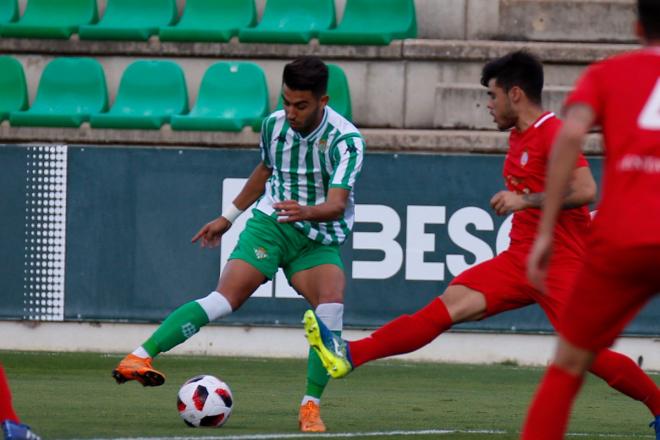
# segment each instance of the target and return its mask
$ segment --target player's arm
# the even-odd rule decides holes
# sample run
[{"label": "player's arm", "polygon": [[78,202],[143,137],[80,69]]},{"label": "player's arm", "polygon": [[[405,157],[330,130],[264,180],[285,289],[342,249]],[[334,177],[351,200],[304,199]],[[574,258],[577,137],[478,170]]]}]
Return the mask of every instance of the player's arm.
[{"label": "player's arm", "polygon": [[[597,190],[597,186],[589,167],[583,166],[573,170],[569,185],[565,192],[561,201],[561,209],[571,209],[583,206],[592,203],[595,199]],[[491,201],[491,205],[498,215],[504,215],[524,209],[533,208],[540,208],[544,206],[546,198],[546,192],[533,193],[527,194],[519,194],[508,191],[502,191],[494,195]]]},{"label": "player's arm", "polygon": [[314,206],[310,206],[300,205],[297,201],[289,200],[274,204],[274,208],[278,211],[278,221],[283,222],[309,221],[320,222],[324,222],[337,220],[343,217],[350,191],[346,189],[334,187],[329,189],[325,202]]},{"label": "player's arm", "polygon": [[269,168],[264,162],[260,162],[255,168],[249,177],[244,186],[233,202],[234,206],[243,212],[264,194],[266,183],[272,174],[272,168]]},{"label": "player's arm", "polygon": [[587,134],[595,120],[595,114],[591,107],[581,104],[576,104],[568,108],[564,124],[557,135],[551,152],[546,180],[546,194],[537,236],[528,260],[528,277],[535,286],[542,288],[552,248],[553,231],[563,203],[564,195],[569,187],[573,172],[574,165],[579,155]]},{"label": "player's arm", "polygon": [[255,168],[249,177],[242,189],[234,200],[231,206],[224,212],[220,216],[203,226],[191,240],[194,243],[201,239],[201,247],[213,247],[219,244],[221,236],[230,228],[232,224],[239,215],[256,201],[263,193],[265,189],[265,185],[272,173],[272,168],[269,168],[264,162],[260,162]]},{"label": "player's arm", "polygon": [[283,222],[309,221],[320,222],[334,221],[343,217],[350,193],[361,171],[365,146],[361,136],[350,135],[344,138],[340,138],[332,147],[332,158],[335,169],[330,179],[328,192],[324,202],[314,206],[304,206],[295,201],[289,200],[274,204],[274,208],[278,211],[278,221]]}]

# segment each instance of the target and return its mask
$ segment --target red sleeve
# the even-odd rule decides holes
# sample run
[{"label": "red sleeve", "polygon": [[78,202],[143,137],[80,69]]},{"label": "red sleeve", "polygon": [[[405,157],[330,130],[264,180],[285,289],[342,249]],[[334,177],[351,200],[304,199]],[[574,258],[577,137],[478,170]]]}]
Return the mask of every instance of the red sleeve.
[{"label": "red sleeve", "polygon": [[600,74],[603,67],[603,63],[597,63],[588,67],[581,77],[577,81],[574,89],[567,97],[564,104],[564,113],[570,105],[581,104],[585,104],[592,108],[596,117],[596,124],[600,123],[603,106],[602,95],[599,91],[601,87]]}]

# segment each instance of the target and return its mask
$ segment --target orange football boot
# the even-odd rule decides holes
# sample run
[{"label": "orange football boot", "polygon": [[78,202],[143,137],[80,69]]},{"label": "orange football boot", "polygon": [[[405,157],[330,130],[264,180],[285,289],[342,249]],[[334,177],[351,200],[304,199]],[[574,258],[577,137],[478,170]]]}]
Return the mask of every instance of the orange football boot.
[{"label": "orange football boot", "polygon": [[320,416],[320,406],[312,401],[309,401],[300,407],[299,418],[299,427],[302,432],[326,432],[326,427]]},{"label": "orange football boot", "polygon": [[112,372],[112,375],[119,385],[131,380],[136,380],[144,386],[161,386],[165,381],[165,376],[160,372],[154,369],[151,364],[152,358],[141,358],[132,354],[128,354]]}]

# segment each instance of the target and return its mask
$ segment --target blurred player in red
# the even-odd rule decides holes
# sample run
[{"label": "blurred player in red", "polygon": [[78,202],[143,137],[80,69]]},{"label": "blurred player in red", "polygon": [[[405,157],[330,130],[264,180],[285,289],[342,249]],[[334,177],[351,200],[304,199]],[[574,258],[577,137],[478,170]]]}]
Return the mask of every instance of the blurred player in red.
[{"label": "blurred player in red", "polygon": [[[562,122],[551,113],[542,109],[543,66],[535,57],[525,52],[515,52],[485,64],[481,83],[488,88],[489,101],[488,107],[499,129],[510,130],[509,150],[505,160],[503,175],[507,189],[496,193],[489,202],[498,215],[514,214],[508,249],[492,259],[478,264],[455,277],[443,294],[414,314],[401,316],[386,324],[367,338],[349,342],[331,334],[310,310],[305,315],[305,326],[309,343],[319,354],[331,376],[340,377],[366,362],[385,357],[414,351],[427,344],[457,323],[484,319],[502,312],[538,303],[555,327],[582,263],[585,236],[590,225],[588,205],[595,197],[596,185],[583,155],[574,156],[567,172],[571,179],[570,189],[564,192],[554,238],[555,249],[545,283],[547,294],[532,286],[526,278],[526,262],[536,234],[544,197],[545,175],[549,151]],[[660,392],[655,384],[630,358],[610,350],[603,350],[591,367],[591,371],[617,390],[644,403],[654,415],[660,413]]]},{"label": "blurred player in red", "polygon": [[4,370],[0,363],[0,422],[5,440],[40,440],[40,437],[33,433],[27,425],[21,424],[12,404],[11,392],[9,386]]},{"label": "blurred player in red", "polygon": [[[639,21],[637,32],[645,46],[640,50],[614,57],[589,67],[566,102],[566,121],[556,140],[548,171],[547,193],[537,239],[530,254],[528,273],[530,281],[541,286],[548,272],[548,262],[553,259],[555,222],[560,212],[563,195],[570,181],[573,167],[587,132],[596,124],[603,128],[606,161],[602,201],[587,240],[584,266],[579,274],[558,327],[561,336],[554,359],[547,371],[529,411],[521,437],[526,440],[562,439],[566,429],[572,404],[581,386],[584,374],[610,345],[642,307],[660,290],[660,0],[638,0]],[[660,409],[651,425],[655,427],[656,439],[660,440]]]}]

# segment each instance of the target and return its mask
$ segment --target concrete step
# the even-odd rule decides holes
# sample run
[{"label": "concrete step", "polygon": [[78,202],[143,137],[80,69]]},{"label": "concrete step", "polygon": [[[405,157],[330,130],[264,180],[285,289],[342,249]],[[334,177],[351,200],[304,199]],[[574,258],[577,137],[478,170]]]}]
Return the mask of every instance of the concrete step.
[{"label": "concrete step", "polygon": [[[167,125],[160,130],[136,130],[92,129],[86,124],[79,128],[10,127],[5,122],[0,127],[0,138],[3,144],[51,144],[56,143],[69,144],[104,145],[149,145],[176,148],[212,147],[225,148],[243,148],[256,149],[259,141],[259,135],[247,129],[239,133],[219,132],[173,131]],[[405,153],[440,153],[463,154],[475,153],[494,154],[504,154],[507,150],[508,133],[489,130],[415,130],[366,128],[361,130],[370,152]],[[600,134],[591,134],[584,150],[591,155],[601,154],[602,142]]]},{"label": "concrete step", "polygon": [[[496,128],[492,118],[487,108],[488,97],[486,88],[472,84],[441,83],[436,86],[434,119],[433,124],[434,128],[469,129],[487,130]],[[543,93],[543,103],[545,108],[559,114],[566,96],[572,88],[565,86],[545,86]]]},{"label": "concrete step", "polygon": [[542,41],[609,42],[635,42],[634,25],[636,18],[636,0],[466,0],[465,39],[492,39]]}]

